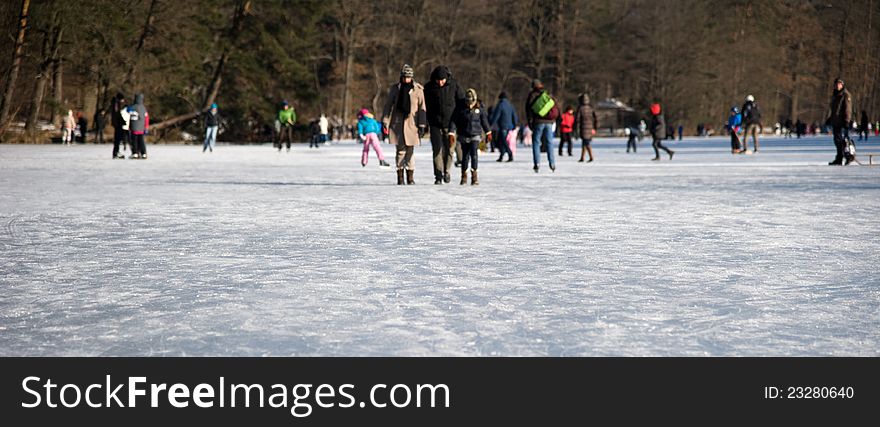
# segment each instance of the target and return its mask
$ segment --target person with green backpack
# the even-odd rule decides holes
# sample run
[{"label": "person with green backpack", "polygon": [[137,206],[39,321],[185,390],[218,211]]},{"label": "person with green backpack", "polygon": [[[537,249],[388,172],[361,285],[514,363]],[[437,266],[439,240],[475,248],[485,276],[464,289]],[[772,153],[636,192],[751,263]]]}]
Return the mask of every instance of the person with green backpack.
[{"label": "person with green backpack", "polygon": [[538,174],[539,170],[540,156],[542,141],[545,145],[551,171],[555,172],[555,155],[553,147],[553,125],[559,116],[559,109],[555,101],[545,89],[543,84],[539,79],[534,79],[532,83],[532,90],[529,94],[527,99],[525,108],[527,121],[533,131],[532,140],[533,161],[534,165],[533,170]]}]

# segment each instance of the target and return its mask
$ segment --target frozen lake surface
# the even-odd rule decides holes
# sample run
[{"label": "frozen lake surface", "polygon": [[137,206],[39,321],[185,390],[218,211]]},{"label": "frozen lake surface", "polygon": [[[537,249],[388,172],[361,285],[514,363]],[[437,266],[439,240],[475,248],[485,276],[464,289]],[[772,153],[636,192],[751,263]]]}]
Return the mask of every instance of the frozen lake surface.
[{"label": "frozen lake surface", "polygon": [[[674,161],[650,162],[653,153],[646,139],[637,154],[625,154],[623,140],[598,140],[594,164],[576,163],[577,156],[560,158],[556,174],[531,172],[531,149],[520,146],[514,163],[494,163],[494,153],[481,156],[481,187],[448,185],[433,186],[429,143],[416,149],[416,186],[396,187],[394,171],[378,168],[375,154],[366,168],[359,166],[360,147],[350,142],[310,151],[305,144],[280,154],[268,146],[218,146],[214,154],[202,154],[200,146],[148,146],[149,161],[111,160],[111,146],[0,146],[0,356],[156,355],[439,356],[879,356],[880,347],[880,167],[828,167],[834,151],[829,137],[801,140],[764,139],[758,156],[732,156],[726,138],[670,143],[677,152]],[[860,152],[880,152],[874,141]]]}]

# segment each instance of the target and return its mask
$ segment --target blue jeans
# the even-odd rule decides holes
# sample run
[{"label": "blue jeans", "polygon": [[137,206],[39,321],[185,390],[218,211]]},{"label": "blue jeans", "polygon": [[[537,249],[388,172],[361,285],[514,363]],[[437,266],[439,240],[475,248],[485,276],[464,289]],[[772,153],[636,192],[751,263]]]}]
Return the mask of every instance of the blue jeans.
[{"label": "blue jeans", "polygon": [[532,141],[533,161],[535,166],[538,166],[540,162],[540,151],[542,138],[545,143],[550,167],[555,170],[555,155],[553,145],[552,124],[547,123],[543,124],[536,124],[532,136]]},{"label": "blue jeans", "polygon": [[206,132],[206,137],[203,146],[203,151],[209,148],[212,152],[215,145],[218,128],[218,126],[208,126]]}]

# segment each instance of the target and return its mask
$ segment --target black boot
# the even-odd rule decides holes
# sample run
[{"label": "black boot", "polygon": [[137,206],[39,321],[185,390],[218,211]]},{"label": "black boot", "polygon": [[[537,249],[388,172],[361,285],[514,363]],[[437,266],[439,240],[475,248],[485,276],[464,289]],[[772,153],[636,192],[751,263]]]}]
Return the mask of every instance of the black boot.
[{"label": "black boot", "polygon": [[397,185],[404,185],[404,170],[402,169],[398,169],[397,172]]},{"label": "black boot", "polygon": [[412,170],[406,170],[407,181],[407,185],[414,185],[414,171]]},{"label": "black boot", "polygon": [[447,172],[448,173],[444,173],[443,178],[444,183],[448,183],[447,184],[451,182],[451,177],[449,173]]}]

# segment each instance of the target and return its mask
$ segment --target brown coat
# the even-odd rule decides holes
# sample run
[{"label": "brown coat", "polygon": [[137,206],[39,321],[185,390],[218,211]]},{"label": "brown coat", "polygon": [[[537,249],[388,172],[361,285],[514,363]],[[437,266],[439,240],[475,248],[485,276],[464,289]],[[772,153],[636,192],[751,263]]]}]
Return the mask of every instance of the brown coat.
[{"label": "brown coat", "polygon": [[411,106],[409,114],[405,115],[398,113],[396,107],[398,95],[400,88],[400,83],[392,85],[390,89],[383,109],[382,120],[383,125],[389,130],[389,136],[391,144],[397,145],[402,138],[406,146],[415,146],[419,144],[418,128],[427,126],[426,117],[424,91],[423,86],[415,82],[413,89],[410,93]]},{"label": "brown coat", "polygon": [[852,119],[852,102],[851,95],[845,87],[842,91],[834,91],[832,97],[830,106],[831,112],[830,120],[832,126],[843,127],[848,126]]}]

